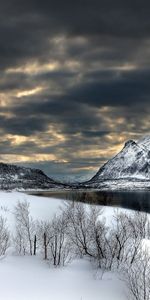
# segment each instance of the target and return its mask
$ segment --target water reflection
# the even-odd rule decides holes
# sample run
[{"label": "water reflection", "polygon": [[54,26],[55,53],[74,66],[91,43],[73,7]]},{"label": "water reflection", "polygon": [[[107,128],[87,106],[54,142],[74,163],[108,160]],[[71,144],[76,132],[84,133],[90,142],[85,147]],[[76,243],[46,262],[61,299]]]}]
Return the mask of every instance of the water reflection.
[{"label": "water reflection", "polygon": [[32,193],[40,196],[49,197],[61,198],[61,199],[77,201],[84,202],[84,203],[97,204],[105,206],[110,206],[126,208],[150,213],[150,192],[121,192],[95,191],[64,191],[60,192],[48,192]]}]

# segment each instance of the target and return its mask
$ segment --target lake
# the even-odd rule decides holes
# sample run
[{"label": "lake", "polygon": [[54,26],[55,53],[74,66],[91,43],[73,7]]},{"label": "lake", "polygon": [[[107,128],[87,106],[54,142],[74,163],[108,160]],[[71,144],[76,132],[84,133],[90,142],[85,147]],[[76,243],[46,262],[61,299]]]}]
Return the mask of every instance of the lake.
[{"label": "lake", "polygon": [[120,207],[150,213],[150,191],[137,191],[139,192],[131,191],[126,191],[122,192],[118,191],[77,191],[51,191],[49,192],[43,191],[41,192],[30,192],[29,194],[45,197],[49,197],[58,198],[65,200],[69,200],[86,203],[99,205],[106,206]]}]

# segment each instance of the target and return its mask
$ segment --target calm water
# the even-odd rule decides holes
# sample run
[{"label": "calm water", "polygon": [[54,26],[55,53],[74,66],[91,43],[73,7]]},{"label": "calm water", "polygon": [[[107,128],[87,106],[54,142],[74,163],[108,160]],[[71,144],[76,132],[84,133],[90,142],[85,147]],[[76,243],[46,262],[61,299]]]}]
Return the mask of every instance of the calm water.
[{"label": "calm water", "polygon": [[146,192],[117,192],[89,191],[84,191],[80,192],[76,191],[62,191],[57,192],[36,192],[30,193],[38,196],[51,197],[59,198],[67,200],[80,201],[86,203],[97,204],[105,206],[108,206],[121,207],[135,210],[142,211],[150,213],[150,192],[146,191]]}]

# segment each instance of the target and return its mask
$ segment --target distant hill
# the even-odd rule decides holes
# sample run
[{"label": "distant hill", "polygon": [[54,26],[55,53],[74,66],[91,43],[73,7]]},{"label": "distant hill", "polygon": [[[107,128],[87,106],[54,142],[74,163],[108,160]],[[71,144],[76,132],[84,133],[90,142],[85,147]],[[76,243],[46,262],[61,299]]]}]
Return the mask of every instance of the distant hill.
[{"label": "distant hill", "polygon": [[55,181],[47,176],[44,172],[39,169],[35,169],[18,166],[9,164],[1,163],[0,164],[0,189],[5,190],[10,190],[14,189],[21,190],[28,190],[32,189],[34,190],[41,189],[62,188],[66,187],[66,185]]}]

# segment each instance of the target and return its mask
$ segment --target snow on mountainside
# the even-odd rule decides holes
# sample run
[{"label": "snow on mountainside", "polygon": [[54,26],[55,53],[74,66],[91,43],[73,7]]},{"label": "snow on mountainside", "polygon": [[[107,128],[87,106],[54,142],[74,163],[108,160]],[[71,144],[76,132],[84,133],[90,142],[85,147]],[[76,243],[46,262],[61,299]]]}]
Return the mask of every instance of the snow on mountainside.
[{"label": "snow on mountainside", "polygon": [[140,146],[149,150],[150,152],[150,135],[146,135],[148,136],[145,136],[137,142],[139,146]]},{"label": "snow on mountainside", "polygon": [[130,140],[126,142],[123,148],[116,156],[111,159],[101,167],[97,173],[88,183],[89,184],[95,184],[95,185],[102,181],[106,180],[110,180],[131,179],[144,181],[150,180],[150,136],[147,136],[137,142]]},{"label": "snow on mountainside", "polygon": [[8,190],[16,189],[20,190],[25,189],[43,189],[56,188],[63,187],[63,185],[56,182],[52,179],[45,175],[44,172],[39,169],[34,169],[17,166],[8,164],[0,163],[0,189],[4,190]]}]

